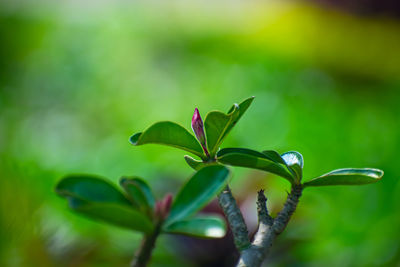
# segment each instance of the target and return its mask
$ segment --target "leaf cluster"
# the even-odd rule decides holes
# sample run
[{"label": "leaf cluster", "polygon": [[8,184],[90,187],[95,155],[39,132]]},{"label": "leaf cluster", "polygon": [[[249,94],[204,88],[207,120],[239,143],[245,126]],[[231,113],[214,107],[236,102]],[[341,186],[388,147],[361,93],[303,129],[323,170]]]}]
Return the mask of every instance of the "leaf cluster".
[{"label": "leaf cluster", "polygon": [[204,129],[206,137],[206,145],[209,152],[208,156],[194,135],[178,124],[169,121],[157,122],[142,132],[136,133],[130,138],[130,142],[136,146],[147,144],[160,144],[175,147],[192,153],[201,159],[196,159],[188,155],[183,156],[188,165],[195,170],[199,170],[205,166],[216,164],[248,168],[261,170],[272,173],[287,180],[294,185],[302,184],[304,187],[315,186],[340,185],[359,185],[377,182],[383,175],[383,171],[378,169],[366,168],[354,168],[338,169],[314,178],[309,181],[302,183],[304,162],[303,157],[298,151],[291,151],[280,154],[276,151],[270,150],[257,151],[249,148],[226,148],[220,149],[221,144],[230,132],[253,102],[254,97],[250,97],[239,104],[233,104],[226,114],[220,111],[211,111],[205,116],[204,125]]},{"label": "leaf cluster", "polygon": [[212,215],[192,216],[200,210],[218,193],[222,190],[229,180],[229,170],[223,166],[209,166],[195,173],[179,191],[170,207],[166,207],[167,213],[165,217],[158,216],[156,206],[156,200],[149,185],[142,179],[138,177],[122,177],[120,181],[121,191],[105,179],[90,175],[71,175],[62,179],[56,186],[56,192],[67,199],[71,209],[88,217],[122,227],[141,232],[147,235],[151,235],[157,227],[161,226],[161,233],[180,234],[206,238],[216,238],[224,236],[226,232],[226,226],[224,221],[219,215]]},{"label": "leaf cluster", "polygon": [[193,135],[181,125],[170,121],[164,121],[155,123],[142,132],[136,133],[130,137],[130,142],[135,146],[150,144],[160,144],[170,146],[187,151],[198,157],[198,160],[186,154],[184,157],[188,165],[196,171],[178,193],[171,204],[169,198],[157,201],[148,184],[142,179],[138,177],[122,177],[120,181],[121,191],[105,179],[89,175],[70,175],[61,180],[56,187],[56,192],[67,199],[70,207],[75,211],[92,218],[137,231],[150,235],[160,229],[161,233],[181,234],[209,238],[215,238],[224,236],[226,232],[226,225],[220,216],[193,216],[200,210],[228,184],[229,171],[226,166],[242,167],[260,170],[272,173],[287,180],[294,186],[306,187],[336,185],[359,185],[373,183],[381,179],[384,171],[368,168],[351,168],[335,170],[302,183],[304,162],[302,155],[296,151],[290,151],[281,154],[273,150],[263,150],[259,151],[247,148],[220,148],[224,140],[242,117],[255,98],[251,97],[238,104],[233,104],[227,113],[219,111],[211,111],[205,116],[204,125],[197,108],[192,123],[192,129],[199,131]]}]

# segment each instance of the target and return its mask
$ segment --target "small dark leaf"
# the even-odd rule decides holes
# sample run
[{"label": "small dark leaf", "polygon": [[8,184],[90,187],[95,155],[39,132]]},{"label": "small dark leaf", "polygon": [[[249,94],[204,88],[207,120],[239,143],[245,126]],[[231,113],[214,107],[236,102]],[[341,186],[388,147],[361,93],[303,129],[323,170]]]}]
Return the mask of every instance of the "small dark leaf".
[{"label": "small dark leaf", "polygon": [[380,180],[384,173],[383,171],[378,169],[364,168],[347,168],[345,169],[341,169],[335,170],[316,178],[304,183],[304,186],[318,186],[341,185],[360,185],[374,183]]},{"label": "small dark leaf", "polygon": [[122,204],[122,205],[131,206],[129,200],[116,188],[110,183],[104,179],[89,175],[70,175],[63,179],[57,184],[55,189],[58,194],[64,197],[68,197],[69,196],[83,200],[93,202],[102,202]]},{"label": "small dark leaf", "polygon": [[151,232],[153,228],[151,221],[143,214],[138,210],[134,209],[130,201],[116,188],[112,184],[101,178],[88,175],[71,175],[61,180],[56,187],[56,192],[60,195],[68,199],[70,207],[74,210],[89,217],[123,227],[147,233]]},{"label": "small dark leaf", "polygon": [[187,163],[192,169],[196,170],[196,171],[201,169],[202,167],[206,166],[206,164],[202,162],[204,161],[198,160],[197,160],[187,155],[185,155],[184,158]]},{"label": "small dark leaf", "polygon": [[138,177],[130,177],[132,178],[121,177],[120,184],[123,188],[132,202],[142,211],[146,213],[151,217],[152,216],[155,203],[155,200],[151,190],[147,183],[142,179]]}]

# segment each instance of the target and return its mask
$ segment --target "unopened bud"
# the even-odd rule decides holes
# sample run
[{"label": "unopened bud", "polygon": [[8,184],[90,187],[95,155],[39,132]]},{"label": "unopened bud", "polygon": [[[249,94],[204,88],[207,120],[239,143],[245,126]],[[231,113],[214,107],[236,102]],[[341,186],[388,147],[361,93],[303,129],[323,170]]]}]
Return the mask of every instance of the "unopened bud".
[{"label": "unopened bud", "polygon": [[206,144],[206,140],[203,123],[202,119],[199,112],[197,108],[196,107],[192,118],[192,129],[195,134],[196,137],[200,143],[206,155],[209,156],[208,149],[207,151]]},{"label": "unopened bud", "polygon": [[155,211],[155,215],[160,219],[165,219],[169,213],[171,206],[173,198],[172,194],[168,194],[161,200],[156,202]]},{"label": "unopened bud", "polygon": [[168,193],[170,194],[167,194],[164,198],[162,205],[162,209],[165,216],[167,216],[169,213],[171,206],[173,198],[172,194]]},{"label": "unopened bud", "polygon": [[161,209],[162,201],[157,201],[155,205],[155,215],[157,218],[161,218]]}]

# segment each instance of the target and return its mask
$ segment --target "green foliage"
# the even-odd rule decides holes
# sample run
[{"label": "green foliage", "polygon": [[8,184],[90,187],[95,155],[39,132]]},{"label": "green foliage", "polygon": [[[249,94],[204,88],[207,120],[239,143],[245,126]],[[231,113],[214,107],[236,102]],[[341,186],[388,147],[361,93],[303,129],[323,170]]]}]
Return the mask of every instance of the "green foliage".
[{"label": "green foliage", "polygon": [[200,160],[197,160],[187,155],[185,155],[184,158],[186,162],[192,169],[197,170],[198,170],[206,165],[207,164]]},{"label": "green foliage", "polygon": [[81,200],[77,198],[69,197],[69,204],[72,209],[84,215],[93,219],[98,220],[129,229],[145,233],[150,235],[154,228],[154,226],[150,219],[144,214],[140,211],[124,205],[119,205],[114,203],[94,202],[88,202]]},{"label": "green foliage", "polygon": [[[187,155],[184,158],[188,165],[195,170],[200,171],[204,166],[220,164],[256,169],[266,171],[277,175],[286,179],[292,184],[300,184],[303,177],[303,170],[304,162],[303,157],[299,152],[293,151],[286,152],[281,155],[277,152],[273,150],[267,150],[260,152],[246,148],[226,148],[219,150],[222,142],[250,106],[255,97],[251,97],[246,99],[239,104],[233,104],[226,114],[219,111],[212,111],[207,114],[204,121],[204,125],[209,156],[205,155],[195,137],[182,127],[172,122],[159,122],[150,127],[142,133],[137,133],[131,137],[131,143],[135,145],[150,143],[157,143],[175,146],[193,153],[199,156],[203,160],[197,160]],[[364,184],[376,182],[382,177],[383,172],[379,170],[367,169],[345,169],[332,172],[304,183],[304,186],[337,185]],[[201,120],[198,110],[196,109],[197,120]]]},{"label": "green foliage", "polygon": [[197,216],[193,218],[181,220],[166,226],[163,229],[164,232],[169,233],[179,234],[183,234],[196,237],[209,238],[220,238],[224,236],[226,231],[226,225],[223,219],[219,216],[208,216],[202,215],[204,216]]},{"label": "green foliage", "polygon": [[[195,133],[196,138],[180,125],[167,121],[155,123],[143,132],[136,133],[129,139],[134,146],[153,143],[176,147],[190,152],[200,157],[201,161],[185,155],[185,160],[196,172],[180,190],[175,199],[169,194],[162,200],[156,202],[149,186],[143,179],[136,177],[121,177],[120,184],[127,195],[124,195],[112,185],[100,178],[82,175],[70,176],[60,181],[56,188],[57,193],[67,198],[72,209],[89,217],[134,230],[142,232],[147,235],[158,235],[160,229],[161,233],[180,234],[205,238],[216,238],[223,237],[226,232],[225,222],[219,217],[211,216],[191,217],[199,211],[227,185],[230,171],[223,165],[243,167],[266,171],[277,175],[287,180],[293,185],[299,186],[303,177],[304,160],[301,154],[295,151],[286,152],[281,155],[273,150],[258,151],[246,148],[224,148],[220,150],[220,145],[251,104],[254,98],[250,97],[239,104],[234,104],[227,114],[217,111],[210,112],[206,115],[204,126],[197,108],[192,119],[192,129]],[[359,185],[377,182],[383,175],[383,171],[376,169],[339,169],[303,183],[303,187],[314,186],[341,185]]]},{"label": "green foliage", "polygon": [[[316,216],[303,227],[303,220],[291,222],[294,229],[298,223],[312,242],[292,242],[291,253],[278,257],[271,265],[284,266],[300,261],[306,265],[342,266],[344,261],[350,266],[395,265],[400,261],[398,245],[399,227],[392,227],[400,222],[400,183],[396,161],[400,144],[399,104],[400,50],[400,29],[398,19],[388,19],[384,16],[351,16],[325,8],[316,8],[307,2],[293,1],[294,6],[281,8],[273,4],[274,15],[271,21],[264,10],[271,9],[260,0],[261,6],[251,6],[262,19],[255,19],[254,12],[240,13],[240,20],[252,22],[248,28],[258,32],[249,40],[248,32],[241,27],[231,27],[238,21],[236,9],[228,9],[223,5],[210,15],[206,2],[191,8],[185,5],[181,16],[171,16],[169,11],[176,11],[176,4],[157,10],[151,5],[112,5],[101,8],[67,8],[50,1],[31,2],[32,8],[19,1],[2,1],[0,24],[2,44],[1,54],[0,125],[1,152],[0,169],[0,266],[18,264],[34,266],[56,265],[60,262],[72,266],[78,257],[80,266],[93,266],[101,260],[111,266],[119,266],[132,251],[128,249],[109,250],[109,242],[123,248],[132,246],[132,239],[117,231],[98,231],[90,222],[80,220],[69,227],[60,227],[64,220],[74,221],[51,192],[57,177],[76,171],[93,172],[108,177],[116,177],[131,170],[162,188],[170,186],[169,181],[149,168],[165,169],[170,173],[181,173],[182,162],[170,158],[166,149],[160,146],[136,149],[124,148],[130,131],[152,124],[154,118],[186,120],[194,102],[201,107],[221,106],[223,111],[229,108],[230,99],[256,94],[257,100],[245,116],[231,136],[225,139],[222,147],[274,148],[281,152],[296,149],[306,157],[305,181],[340,167],[371,166],[385,170],[385,178],[377,184],[362,188],[326,187],[323,195],[317,190],[309,190],[309,199],[319,199],[296,212],[301,218],[312,213]],[[246,178],[263,175],[242,168],[243,176],[235,175],[237,188],[255,186]],[[67,238],[56,238],[50,247],[47,240],[53,240],[54,231],[37,231],[55,225]],[[286,189],[287,185],[275,180],[265,183],[277,190]],[[291,234],[281,237],[282,243],[291,242]],[[163,261],[156,258],[152,265],[165,267]],[[164,251],[164,243],[158,242],[158,252]],[[88,5],[86,1],[76,1],[77,6]],[[336,38],[320,38],[334,32]],[[173,178],[181,181],[187,177],[177,175]],[[168,246],[169,261],[174,254]],[[102,244],[95,247],[88,239]],[[348,34],[351,28],[351,43]]]},{"label": "green foliage", "polygon": [[185,184],[177,195],[174,202],[173,202],[169,216],[166,221],[168,225],[188,217],[198,211],[226,186],[229,176],[229,172],[227,168],[223,166],[213,165],[202,168],[197,172],[196,172],[190,180]]},{"label": "green foliage", "polygon": [[341,169],[335,170],[304,183],[304,186],[317,186],[340,185],[360,185],[374,183],[379,181],[382,177],[384,173],[383,171],[378,169],[364,168],[359,169],[355,168],[347,168],[345,169]]},{"label": "green foliage", "polygon": [[73,176],[69,176],[61,180],[56,187],[56,192],[60,195],[67,198],[69,203],[70,208],[89,217],[110,223],[116,225],[147,233],[151,232],[153,225],[148,217],[132,207],[130,201],[117,189],[114,186],[103,179],[94,176],[84,175],[75,175]]},{"label": "green foliage", "polygon": [[187,155],[185,155],[184,158],[187,164],[193,169],[197,171],[206,166],[214,165],[218,165],[220,163],[217,161],[213,161],[215,160],[210,161],[206,161],[206,162],[199,160],[197,160]]},{"label": "green foliage", "polygon": [[[204,123],[204,128],[206,136],[209,155],[206,155],[200,144],[193,135],[189,133],[186,129],[176,123],[167,121],[155,123],[144,131],[135,134],[130,137],[130,141],[134,146],[153,143],[171,146],[185,150],[199,156],[204,162],[214,160],[216,154],[221,144],[224,139],[239,120],[251,104],[255,97],[251,97],[246,99],[239,104],[233,104],[227,114],[219,111],[211,111],[206,115]],[[184,158],[192,168],[199,166],[190,158]]]},{"label": "green foliage", "polygon": [[273,151],[258,152],[254,150],[242,148],[226,148],[219,151],[217,155],[217,159],[220,163],[229,165],[234,166],[250,168],[257,169],[273,173],[282,177],[286,179],[291,183],[295,183],[295,177],[284,161],[277,152]]},{"label": "green foliage", "polygon": [[116,188],[110,183],[105,180],[105,179],[94,176],[88,175],[70,175],[61,180],[56,186],[55,191],[60,195],[66,197],[70,197],[90,202],[98,202],[113,203],[128,206],[130,205],[130,201]]},{"label": "green foliage", "polygon": [[130,142],[136,146],[146,144],[161,144],[170,146],[182,149],[192,153],[198,156],[203,159],[207,158],[206,157],[200,145],[194,136],[188,132],[185,128],[175,123],[167,121],[162,122],[158,122],[154,124],[141,133],[136,133],[130,137]]},{"label": "green foliage", "polygon": [[206,134],[207,142],[207,146],[210,153],[210,157],[214,157],[224,139],[229,133],[234,126],[239,120],[243,115],[250,105],[254,99],[254,97],[250,97],[239,104],[234,104],[230,109],[227,114],[223,113],[219,111],[212,111],[207,114],[205,118],[204,125]]},{"label": "green foliage", "polygon": [[[262,170],[275,174],[286,179],[290,182],[296,184],[300,184],[302,178],[303,158],[299,152],[293,151],[284,153],[280,156],[277,152],[271,150],[260,152],[253,150],[242,148],[226,148],[219,151],[217,155],[218,162],[224,164],[234,166],[250,168]],[[374,183],[380,180],[384,174],[382,170],[366,168],[362,169],[349,168],[336,170],[313,179],[302,184],[305,186],[316,186],[339,185],[358,185]]]},{"label": "green foliage", "polygon": [[[64,178],[56,185],[56,192],[61,196],[67,198],[71,209],[90,218],[106,222],[118,226],[142,232],[148,235],[152,233],[156,226],[160,221],[164,226],[162,231],[179,234],[211,238],[224,236],[226,231],[225,223],[218,217],[189,218],[204,207],[212,198],[226,186],[229,175],[227,167],[214,165],[205,167],[198,171],[193,176],[181,189],[172,205],[171,209],[166,211],[167,217],[158,217],[154,196],[148,184],[139,177],[121,177],[120,184],[125,191],[126,196],[111,184],[102,178],[86,175],[75,175]],[[161,200],[159,207],[164,205]]]},{"label": "green foliage", "polygon": [[129,178],[123,177],[120,180],[120,185],[126,191],[127,196],[138,209],[146,213],[151,217],[154,209],[155,201],[154,197],[151,190],[149,186],[143,179],[136,177]]}]

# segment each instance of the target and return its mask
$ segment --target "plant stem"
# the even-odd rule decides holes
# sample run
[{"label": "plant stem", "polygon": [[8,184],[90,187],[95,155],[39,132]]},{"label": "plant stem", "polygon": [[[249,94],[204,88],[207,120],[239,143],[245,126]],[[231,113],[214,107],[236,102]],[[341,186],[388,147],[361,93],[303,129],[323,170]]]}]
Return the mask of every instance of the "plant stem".
[{"label": "plant stem", "polygon": [[274,220],[269,215],[266,206],[266,199],[262,189],[258,194],[258,199],[257,203],[258,207],[259,226],[251,246],[241,252],[241,257],[237,266],[240,267],[259,267],[266,257],[276,236],[280,234],[286,227],[290,219],[296,208],[303,189],[301,185],[293,185],[291,192],[288,196],[283,208]]},{"label": "plant stem", "polygon": [[234,198],[228,185],[227,185],[225,189],[218,195],[219,204],[223,211],[232,231],[236,248],[240,251],[250,246],[250,242],[247,227],[244,220],[243,216]]},{"label": "plant stem", "polygon": [[150,260],[153,249],[154,249],[157,238],[160,233],[161,226],[161,222],[156,225],[154,232],[149,235],[144,236],[144,238],[139,249],[135,255],[135,256],[131,264],[131,267],[145,267],[149,261]]}]

